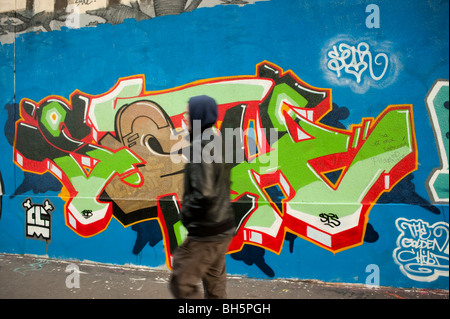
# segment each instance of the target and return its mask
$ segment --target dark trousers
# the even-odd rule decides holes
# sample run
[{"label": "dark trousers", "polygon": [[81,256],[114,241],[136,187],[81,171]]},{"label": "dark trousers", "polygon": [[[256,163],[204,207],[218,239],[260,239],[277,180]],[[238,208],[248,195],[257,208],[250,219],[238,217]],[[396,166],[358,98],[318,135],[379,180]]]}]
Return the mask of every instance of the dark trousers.
[{"label": "dark trousers", "polygon": [[199,283],[203,282],[204,297],[211,299],[224,299],[227,297],[226,290],[226,270],[225,255],[232,238],[220,241],[207,241],[209,242],[195,241],[188,238],[174,251],[172,264],[173,270],[170,282],[170,290],[175,298],[186,299],[202,298]]}]

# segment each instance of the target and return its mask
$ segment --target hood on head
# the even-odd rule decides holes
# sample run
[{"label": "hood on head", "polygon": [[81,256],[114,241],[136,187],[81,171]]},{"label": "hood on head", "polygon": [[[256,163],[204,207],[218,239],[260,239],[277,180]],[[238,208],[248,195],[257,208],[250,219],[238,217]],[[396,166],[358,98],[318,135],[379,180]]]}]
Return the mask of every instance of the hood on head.
[{"label": "hood on head", "polygon": [[193,128],[193,120],[201,120],[201,130],[203,130],[214,125],[217,120],[218,112],[217,105],[214,99],[208,96],[204,95],[199,95],[201,96],[196,96],[189,99],[188,105],[190,122],[191,128]]}]

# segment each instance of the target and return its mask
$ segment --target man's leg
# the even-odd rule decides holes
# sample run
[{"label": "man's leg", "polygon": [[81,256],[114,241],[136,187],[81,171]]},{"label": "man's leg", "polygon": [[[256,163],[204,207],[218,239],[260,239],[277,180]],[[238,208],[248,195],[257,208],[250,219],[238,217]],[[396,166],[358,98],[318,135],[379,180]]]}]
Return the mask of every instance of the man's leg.
[{"label": "man's leg", "polygon": [[183,243],[183,244],[176,249],[173,255],[173,269],[170,281],[170,289],[174,297],[180,299],[194,299],[202,297],[199,287],[202,272],[201,269],[201,260],[198,255],[203,251],[200,247],[196,247],[197,242],[192,241],[188,238]]},{"label": "man's leg", "polygon": [[215,257],[203,276],[203,282],[205,298],[212,299],[227,299],[226,286],[226,253],[231,240],[226,240],[224,241],[214,243],[213,254]]}]

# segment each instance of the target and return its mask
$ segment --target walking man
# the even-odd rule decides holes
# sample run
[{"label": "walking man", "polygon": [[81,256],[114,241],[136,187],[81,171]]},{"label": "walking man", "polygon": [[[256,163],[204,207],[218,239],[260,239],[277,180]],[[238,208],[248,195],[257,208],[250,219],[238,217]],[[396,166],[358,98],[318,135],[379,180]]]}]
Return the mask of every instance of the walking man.
[{"label": "walking man", "polygon": [[[203,95],[190,98],[186,113],[191,142],[189,150],[189,160],[185,168],[184,193],[181,214],[181,219],[188,232],[187,239],[174,251],[172,264],[173,270],[170,282],[170,289],[175,298],[202,298],[198,283],[203,282],[204,297],[213,299],[226,298],[226,274],[225,255],[235,230],[234,225],[233,212],[230,201],[230,171],[226,169],[221,156],[222,145],[220,138],[214,127],[218,113],[216,101],[210,97]],[[220,143],[215,145],[219,147],[210,147],[211,143]]]}]

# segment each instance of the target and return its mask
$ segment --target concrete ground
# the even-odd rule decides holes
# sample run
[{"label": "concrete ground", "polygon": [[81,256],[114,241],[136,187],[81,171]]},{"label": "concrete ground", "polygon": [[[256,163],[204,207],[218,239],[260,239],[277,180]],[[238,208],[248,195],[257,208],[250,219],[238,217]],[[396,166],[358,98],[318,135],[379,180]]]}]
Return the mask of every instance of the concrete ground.
[{"label": "concrete ground", "polygon": [[[0,254],[0,299],[111,299],[173,299],[168,289],[168,280],[171,273],[166,269],[152,269],[145,267],[131,267],[85,262],[57,260],[39,257],[5,254]],[[389,287],[368,287],[364,285],[325,283],[314,281],[290,280],[265,280],[253,279],[235,276],[229,276],[227,286],[228,298],[233,299],[382,299],[449,299],[449,290],[402,289]]]}]

